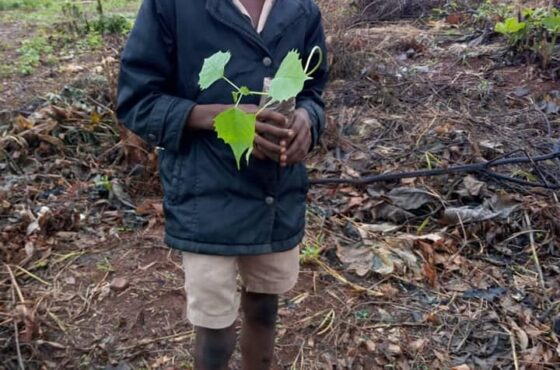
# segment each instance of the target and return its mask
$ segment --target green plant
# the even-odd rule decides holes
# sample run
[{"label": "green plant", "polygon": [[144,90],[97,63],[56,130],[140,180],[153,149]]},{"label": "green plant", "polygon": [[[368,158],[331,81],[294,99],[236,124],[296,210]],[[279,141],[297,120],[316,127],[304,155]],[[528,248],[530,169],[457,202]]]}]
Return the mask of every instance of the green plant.
[{"label": "green plant", "polygon": [[101,35],[97,33],[89,33],[86,40],[89,47],[93,49],[97,49],[103,45],[103,39]]},{"label": "green plant", "polygon": [[542,18],[542,26],[550,36],[549,35],[550,40],[546,37],[540,40],[536,43],[535,48],[535,52],[541,56],[542,60],[542,64],[543,68],[546,68],[551,60],[557,43],[558,37],[560,33],[560,15],[553,15]]},{"label": "green plant", "polygon": [[129,32],[131,27],[131,23],[124,17],[120,15],[114,15],[106,16],[104,12],[103,5],[101,0],[97,0],[96,7],[96,11],[98,15],[98,19],[93,23],[93,30],[99,33],[103,34],[107,33],[112,34],[124,34]]},{"label": "green plant", "polygon": [[513,14],[514,9],[511,5],[504,3],[498,2],[498,3],[488,0],[487,0],[482,4],[480,5],[474,13],[473,17],[477,22],[482,23],[493,22],[496,20],[501,20],[507,18]]},{"label": "green plant", "polygon": [[475,91],[480,99],[484,100],[490,96],[492,89],[492,82],[484,78],[481,78],[478,83],[476,88]]},{"label": "green plant", "polygon": [[544,27],[545,27],[547,31],[557,35],[560,30],[560,15],[556,15],[552,16],[549,16],[542,19],[542,23]]},{"label": "green plant", "polygon": [[109,260],[109,258],[105,257],[103,261],[101,261],[96,264],[96,268],[100,271],[105,272],[113,272],[115,271]]},{"label": "green plant", "polygon": [[309,263],[315,261],[319,258],[320,252],[321,251],[319,246],[314,244],[310,244],[306,243],[303,247],[300,252],[300,263],[304,264]]},{"label": "green plant", "polygon": [[101,2],[97,1],[95,9],[97,16],[95,20],[89,20],[87,16],[88,9],[81,5],[74,2],[67,2],[63,4],[61,8],[63,16],[67,19],[68,28],[70,32],[77,35],[96,34],[102,35],[105,34],[127,34],[130,30],[132,26],[132,22],[122,15],[114,14],[110,15],[106,15]]},{"label": "green plant", "polygon": [[[239,170],[241,159],[244,154],[248,163],[252,150],[255,133],[256,117],[264,110],[275,103],[286,101],[297,96],[303,89],[305,81],[312,79],[311,75],[317,70],[322,62],[322,49],[316,46],[311,52],[304,69],[299,53],[294,50],[289,52],[282,61],[276,74],[270,83],[270,88],[268,92],[262,92],[252,91],[246,86],[239,87],[224,75],[225,68],[231,58],[230,52],[217,52],[205,60],[199,75],[199,85],[202,90],[206,89],[219,80],[224,80],[234,88],[232,95],[235,106],[219,114],[214,120],[214,126],[219,138],[231,147]],[[267,103],[263,105],[257,113],[247,113],[238,107],[244,96],[259,95],[266,97]],[[318,52],[319,60],[315,67],[310,70],[310,65],[313,57]]]},{"label": "green plant", "polygon": [[501,22],[496,23],[495,27],[495,31],[505,36],[510,47],[515,53],[519,53],[530,52],[541,60],[542,67],[546,68],[549,64],[552,58],[560,32],[560,11],[554,8],[538,8],[534,9],[525,9],[521,12],[523,20],[519,21],[517,17],[510,17]]},{"label": "green plant", "polygon": [[523,34],[527,27],[527,24],[524,22],[520,22],[515,18],[511,17],[502,22],[498,22],[495,27],[495,31],[504,35],[509,38],[510,38],[511,42],[518,42],[522,38]]},{"label": "green plant", "polygon": [[0,11],[14,10],[19,9],[30,10],[34,10],[40,8],[49,8],[52,4],[52,0],[0,0]]},{"label": "green plant", "polygon": [[61,6],[61,10],[64,17],[68,22],[69,31],[74,34],[82,35],[88,33],[90,28],[89,22],[87,18],[84,10],[82,6],[76,3],[68,1]]},{"label": "green plant", "polygon": [[112,184],[108,176],[104,175],[94,181],[94,185],[97,187],[100,187],[104,189],[109,192],[113,191],[112,190]]},{"label": "green plant", "polygon": [[355,312],[354,311],[354,315],[358,321],[364,321],[369,319],[370,317],[370,313],[369,311],[365,309],[362,309]]},{"label": "green plant", "polygon": [[7,77],[9,77],[13,72],[14,74],[14,68],[12,65],[4,64],[0,64],[0,79]]},{"label": "green plant", "polygon": [[93,30],[101,34],[127,34],[130,30],[132,26],[131,22],[125,17],[121,15],[112,15],[110,16],[100,15],[99,19],[93,22]]},{"label": "green plant", "polygon": [[29,75],[38,67],[43,56],[52,61],[53,48],[49,43],[46,37],[42,36],[38,36],[24,41],[18,50],[19,56],[19,72],[24,75]]}]

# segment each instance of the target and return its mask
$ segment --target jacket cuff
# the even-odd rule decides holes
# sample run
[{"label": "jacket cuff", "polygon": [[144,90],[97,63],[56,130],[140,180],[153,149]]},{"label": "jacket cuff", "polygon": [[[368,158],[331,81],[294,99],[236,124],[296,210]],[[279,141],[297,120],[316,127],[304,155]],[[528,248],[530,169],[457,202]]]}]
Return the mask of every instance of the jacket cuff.
[{"label": "jacket cuff", "polygon": [[324,128],[324,112],[323,108],[311,100],[301,100],[296,103],[296,108],[301,108],[305,109],[308,113],[311,121],[311,127],[312,143],[309,151],[313,150],[318,144],[319,140]]},{"label": "jacket cuff", "polygon": [[148,143],[154,146],[162,147],[171,151],[179,151],[183,137],[183,131],[190,113],[195,104],[194,102],[189,100],[170,96],[162,95],[154,106],[148,123],[146,139]]}]

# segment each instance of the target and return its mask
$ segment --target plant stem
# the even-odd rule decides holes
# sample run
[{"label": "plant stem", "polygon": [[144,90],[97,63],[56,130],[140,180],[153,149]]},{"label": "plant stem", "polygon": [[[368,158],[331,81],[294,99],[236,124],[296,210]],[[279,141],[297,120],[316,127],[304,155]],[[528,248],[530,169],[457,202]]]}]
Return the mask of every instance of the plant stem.
[{"label": "plant stem", "polygon": [[[307,76],[311,75],[319,69],[322,63],[323,59],[323,53],[322,49],[318,46],[315,46],[311,51],[308,57],[305,68],[304,70]],[[319,54],[319,59],[317,63],[313,68],[312,70],[308,72],[312,58],[313,58],[316,52],[320,53]]]},{"label": "plant stem", "polygon": [[96,9],[98,13],[100,19],[102,19],[104,15],[103,6],[101,0],[97,0],[97,9]]},{"label": "plant stem", "polygon": [[224,76],[222,76],[222,80],[223,79],[235,89],[239,92],[241,96],[242,96],[240,88],[234,83],[226,77]]},{"label": "plant stem", "polygon": [[249,95],[255,95],[268,96],[268,93],[262,92],[252,91],[251,90]]},{"label": "plant stem", "polygon": [[274,103],[274,100],[270,99],[272,100],[270,100],[265,104],[257,111],[256,116],[257,116],[261,113],[267,108]]}]

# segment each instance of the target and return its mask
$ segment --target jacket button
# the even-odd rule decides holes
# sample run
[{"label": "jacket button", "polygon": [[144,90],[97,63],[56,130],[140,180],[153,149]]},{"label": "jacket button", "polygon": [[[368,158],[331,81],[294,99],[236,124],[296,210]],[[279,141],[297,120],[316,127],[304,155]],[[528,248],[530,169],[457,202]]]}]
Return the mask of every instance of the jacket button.
[{"label": "jacket button", "polygon": [[275,201],[275,199],[273,197],[269,196],[268,195],[265,199],[265,203],[268,205],[273,205]]},{"label": "jacket button", "polygon": [[156,141],[156,135],[154,134],[148,134],[148,137],[147,135],[148,140],[153,141],[151,142]]},{"label": "jacket button", "polygon": [[264,58],[263,58],[262,62],[265,67],[268,67],[272,65],[272,61],[271,58],[267,57],[266,57]]}]

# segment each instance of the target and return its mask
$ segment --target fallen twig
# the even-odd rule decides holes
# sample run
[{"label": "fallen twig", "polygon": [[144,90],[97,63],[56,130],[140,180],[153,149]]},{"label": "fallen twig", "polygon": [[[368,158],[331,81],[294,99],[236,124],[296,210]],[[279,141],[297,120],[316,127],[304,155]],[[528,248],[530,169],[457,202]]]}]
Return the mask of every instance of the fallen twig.
[{"label": "fallen twig", "polygon": [[529,216],[526,210],[524,214],[526,225],[528,229],[530,244],[532,252],[533,257],[539,277],[540,284],[542,289],[545,289],[545,283],[543,274],[536,249],[534,237],[534,230],[531,229],[531,224]]},{"label": "fallen twig", "polygon": [[16,268],[27,275],[41,283],[48,286],[51,286],[51,283],[48,282],[34,274],[27,270],[17,265],[15,265]]},{"label": "fallen twig", "polygon": [[123,351],[128,351],[135,348],[139,346],[143,346],[147,345],[161,341],[170,340],[174,339],[181,338],[181,339],[191,337],[194,335],[194,330],[189,331],[175,334],[161,337],[143,340],[142,340],[135,344],[130,346],[123,347],[119,347],[118,350]]},{"label": "fallen twig", "polygon": [[19,340],[19,332],[17,326],[17,322],[13,321],[14,329],[14,336],[16,345],[16,349],[19,367],[20,367],[20,370],[25,370],[25,368],[22,356],[21,351]]},{"label": "fallen twig", "polygon": [[17,282],[17,281],[11,269],[8,264],[5,264],[7,270],[10,276],[11,281],[14,288],[17,293],[21,303],[24,304],[25,302],[25,300]]},{"label": "fallen twig", "polygon": [[502,327],[508,334],[510,339],[512,355],[515,370],[519,370],[519,363],[516,350],[515,343],[515,335],[513,331],[508,329],[503,326]]},{"label": "fallen twig", "polygon": [[517,183],[526,186],[539,187],[556,190],[560,189],[560,183],[555,184],[531,182],[511,177],[493,172],[488,170],[489,168],[506,165],[515,164],[534,163],[553,159],[560,158],[560,150],[555,152],[540,156],[532,157],[528,156],[522,157],[504,158],[486,162],[471,164],[452,166],[446,168],[442,168],[404,172],[397,172],[381,174],[352,179],[336,178],[317,178],[309,180],[311,185],[333,185],[337,184],[360,185],[364,185],[377,182],[383,182],[399,180],[407,178],[439,176],[445,174],[464,173],[483,173],[488,176],[503,180]]},{"label": "fallen twig", "polygon": [[376,296],[380,297],[385,295],[380,292],[372,290],[373,289],[366,288],[357,284],[350,282],[339,273],[335,270],[320,260],[315,258],[314,262],[322,268],[328,273],[342,283],[348,285],[358,292],[364,292],[369,295]]},{"label": "fallen twig", "polygon": [[[19,340],[19,331],[17,326],[18,324],[16,320],[13,321],[14,331],[14,340],[15,340],[18,363],[20,370],[25,370],[25,368],[22,356]],[[17,285],[17,282],[11,270],[7,264],[5,264],[13,283],[12,298],[14,304],[16,303],[15,290],[17,293],[21,302],[24,303],[23,296]]]}]

